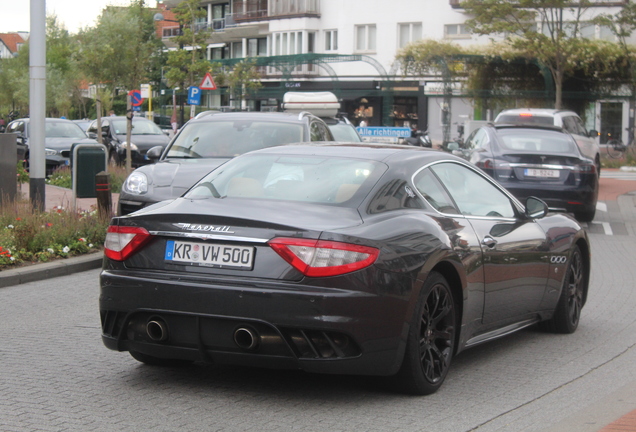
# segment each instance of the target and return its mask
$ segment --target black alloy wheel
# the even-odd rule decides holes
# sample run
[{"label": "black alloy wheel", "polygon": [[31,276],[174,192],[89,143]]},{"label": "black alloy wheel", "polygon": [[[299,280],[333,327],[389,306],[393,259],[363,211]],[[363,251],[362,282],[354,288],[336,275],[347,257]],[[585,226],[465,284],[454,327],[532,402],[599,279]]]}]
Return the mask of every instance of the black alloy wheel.
[{"label": "black alloy wheel", "polygon": [[581,311],[584,304],[584,291],[586,284],[586,269],[582,254],[578,246],[574,246],[571,257],[568,264],[560,298],[555,311],[554,315],[551,320],[541,323],[544,329],[552,332],[569,334],[574,332],[577,328],[580,320]]},{"label": "black alloy wheel", "polygon": [[443,276],[432,271],[423,287],[410,331],[403,363],[396,377],[401,389],[410,394],[426,395],[434,393],[442,384],[449,370],[454,351],[456,331],[456,305],[448,283]]}]

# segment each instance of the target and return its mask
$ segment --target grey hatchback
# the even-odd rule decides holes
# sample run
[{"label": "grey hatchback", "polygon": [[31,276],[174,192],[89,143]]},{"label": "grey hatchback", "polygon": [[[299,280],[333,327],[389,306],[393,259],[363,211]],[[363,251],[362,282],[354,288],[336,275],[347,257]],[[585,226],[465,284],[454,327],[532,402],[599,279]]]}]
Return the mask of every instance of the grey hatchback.
[{"label": "grey hatchback", "polygon": [[131,173],[123,184],[118,205],[118,215],[125,215],[160,201],[179,197],[201,178],[218,166],[236,156],[257,149],[299,142],[322,141],[335,141],[325,121],[307,112],[295,113],[232,112],[228,113],[214,112],[205,112],[185,124],[165,150],[160,146],[150,149],[146,154],[148,158],[156,163],[140,167]]}]

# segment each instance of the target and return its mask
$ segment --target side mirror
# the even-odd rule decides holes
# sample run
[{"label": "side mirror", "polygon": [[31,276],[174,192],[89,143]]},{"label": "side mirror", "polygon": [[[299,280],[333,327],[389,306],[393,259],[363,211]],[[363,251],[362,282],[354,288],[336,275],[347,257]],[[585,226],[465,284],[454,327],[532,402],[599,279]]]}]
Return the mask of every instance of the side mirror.
[{"label": "side mirror", "polygon": [[588,137],[595,138],[599,136],[597,135],[599,135],[597,130],[590,130],[588,134],[590,136]]},{"label": "side mirror", "polygon": [[147,151],[146,156],[150,161],[155,162],[159,159],[163,151],[163,146],[154,146]]},{"label": "side mirror", "polygon": [[528,218],[534,219],[538,219],[542,218],[546,216],[549,210],[547,205],[545,202],[538,198],[530,196],[526,199],[525,204],[526,209],[525,214]]},{"label": "side mirror", "polygon": [[108,135],[108,131],[102,131],[101,133],[102,137],[107,137]]},{"label": "side mirror", "polygon": [[94,132],[87,132],[87,136],[92,139],[97,139],[97,134]]},{"label": "side mirror", "polygon": [[447,149],[451,152],[453,152],[459,150],[460,148],[459,144],[456,142],[449,142],[447,145]]}]

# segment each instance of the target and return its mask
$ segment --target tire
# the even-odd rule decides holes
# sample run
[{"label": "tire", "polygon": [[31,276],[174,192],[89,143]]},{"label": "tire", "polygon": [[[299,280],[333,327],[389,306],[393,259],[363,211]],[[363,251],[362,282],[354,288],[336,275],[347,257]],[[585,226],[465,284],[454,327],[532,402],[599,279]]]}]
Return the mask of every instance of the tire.
[{"label": "tire", "polygon": [[590,222],[594,220],[596,209],[594,208],[592,209],[587,211],[575,213],[575,217],[577,221],[584,222]]},{"label": "tire", "polygon": [[597,171],[598,178],[600,178],[601,174],[601,170],[602,166],[600,158],[600,155],[597,155],[595,161],[595,163]]},{"label": "tire", "polygon": [[455,347],[455,338],[457,329],[456,306],[448,283],[440,273],[432,272],[423,286],[410,327],[404,358],[400,370],[394,378],[399,390],[409,394],[426,395],[434,393],[441,387],[450,367]]},{"label": "tire", "polygon": [[584,303],[584,291],[586,284],[587,273],[582,254],[579,247],[575,246],[573,250],[568,264],[560,297],[553,316],[550,320],[540,323],[540,327],[544,330],[556,333],[569,334],[574,332],[577,328],[579,323],[581,311]]},{"label": "tire", "polygon": [[142,353],[134,351],[129,351],[130,354],[134,359],[147,365],[154,366],[172,367],[185,366],[192,364],[192,362],[187,360],[175,359],[166,359],[152,356]]}]

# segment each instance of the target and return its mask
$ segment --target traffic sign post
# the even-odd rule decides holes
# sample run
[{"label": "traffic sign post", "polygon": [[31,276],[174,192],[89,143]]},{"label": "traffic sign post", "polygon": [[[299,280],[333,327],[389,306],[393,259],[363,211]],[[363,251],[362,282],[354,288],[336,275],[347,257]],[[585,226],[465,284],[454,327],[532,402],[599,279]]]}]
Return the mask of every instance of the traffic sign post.
[{"label": "traffic sign post", "polygon": [[144,100],[141,96],[141,94],[140,90],[131,90],[128,94],[130,97],[132,106],[140,106],[143,104]]},{"label": "traffic sign post", "polygon": [[203,79],[199,87],[200,89],[205,90],[214,90],[218,89],[210,73],[208,72]]},{"label": "traffic sign post", "polygon": [[201,91],[198,87],[194,86],[190,86],[188,90],[188,104],[193,105],[191,106],[200,105],[201,97]]}]

